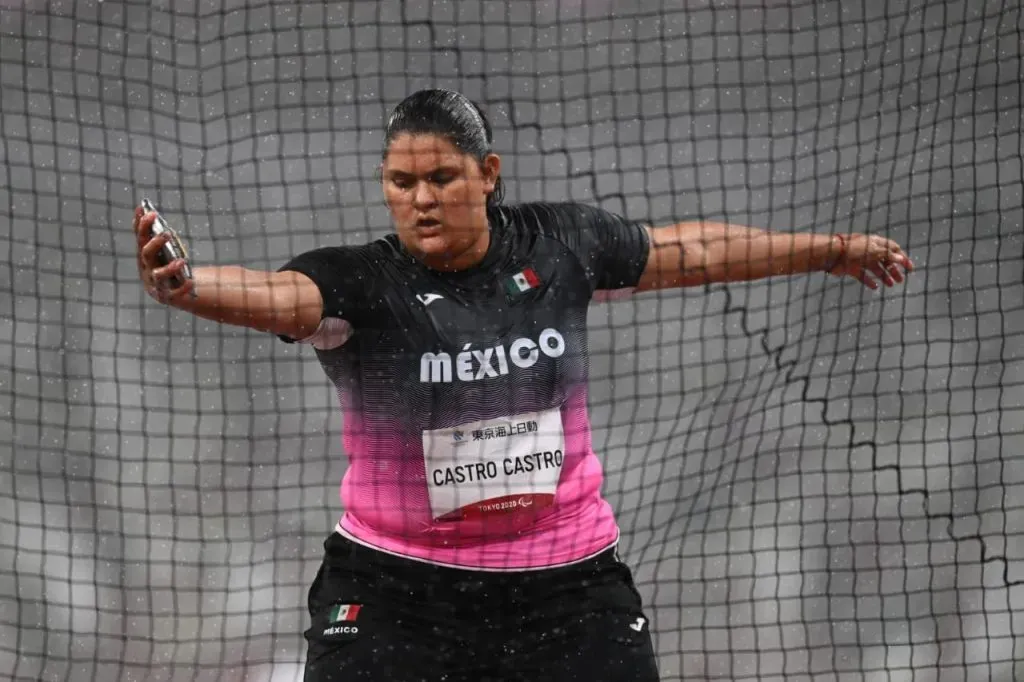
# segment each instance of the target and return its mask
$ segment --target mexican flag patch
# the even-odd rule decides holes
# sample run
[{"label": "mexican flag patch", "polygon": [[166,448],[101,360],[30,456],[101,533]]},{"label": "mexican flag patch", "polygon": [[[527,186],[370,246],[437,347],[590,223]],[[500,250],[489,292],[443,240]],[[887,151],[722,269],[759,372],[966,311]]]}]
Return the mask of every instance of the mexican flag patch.
[{"label": "mexican flag patch", "polygon": [[355,621],[362,605],[346,604],[336,604],[332,609],[330,613],[329,622],[332,623],[347,621]]},{"label": "mexican flag patch", "polygon": [[506,290],[509,294],[517,294],[525,292],[540,286],[541,282],[536,272],[531,268],[526,268],[521,271],[507,278],[504,283]]}]

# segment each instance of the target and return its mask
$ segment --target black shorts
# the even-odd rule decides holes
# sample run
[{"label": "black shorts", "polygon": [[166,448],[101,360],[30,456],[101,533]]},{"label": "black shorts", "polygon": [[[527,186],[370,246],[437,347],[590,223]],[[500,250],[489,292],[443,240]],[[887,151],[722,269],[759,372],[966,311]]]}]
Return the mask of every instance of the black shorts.
[{"label": "black shorts", "polygon": [[325,542],[326,556],[308,595],[312,626],[304,633],[308,642],[305,682],[376,680],[392,682],[526,682],[582,679],[588,682],[657,682],[659,677],[647,618],[630,572],[610,549],[587,561],[559,568],[511,573],[484,572],[441,567],[376,551],[334,533]]}]

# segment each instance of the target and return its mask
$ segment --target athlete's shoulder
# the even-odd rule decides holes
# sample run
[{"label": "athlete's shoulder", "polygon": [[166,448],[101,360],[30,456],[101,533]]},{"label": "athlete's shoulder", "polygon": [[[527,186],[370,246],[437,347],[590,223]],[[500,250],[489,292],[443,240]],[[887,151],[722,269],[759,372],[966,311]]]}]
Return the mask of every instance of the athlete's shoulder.
[{"label": "athlete's shoulder", "polygon": [[577,224],[577,221],[585,220],[591,208],[586,205],[573,202],[541,202],[537,201],[506,205],[501,205],[492,209],[507,225],[517,230],[547,234],[556,234]]},{"label": "athlete's shoulder", "polygon": [[328,317],[340,317],[358,326],[372,320],[381,308],[380,303],[385,299],[384,292],[388,287],[393,287],[401,275],[394,274],[399,271],[389,263],[403,263],[403,256],[396,240],[388,236],[358,245],[330,245],[318,247],[298,254],[280,267],[278,271],[294,271],[306,275],[319,289],[324,305],[324,315]]},{"label": "athlete's shoulder", "polygon": [[556,240],[572,251],[587,250],[601,247],[607,233],[636,227],[621,217],[597,206],[571,201],[556,202],[531,202],[498,207],[499,218],[516,231]]},{"label": "athlete's shoulder", "polygon": [[402,251],[396,234],[391,234],[360,244],[335,246],[330,248],[341,258],[354,256],[376,261],[400,260],[402,256]]},{"label": "athlete's shoulder", "polygon": [[491,218],[500,222],[505,230],[516,233],[528,242],[533,243],[546,241],[552,244],[556,244],[575,252],[585,240],[588,206],[572,202],[545,202],[537,201],[499,206],[492,210],[496,212]]},{"label": "athlete's shoulder", "polygon": [[386,236],[366,243],[351,245],[328,245],[315,248],[298,254],[279,269],[284,270],[304,270],[308,267],[338,269],[349,272],[364,269],[377,270],[384,262],[401,260],[401,252],[396,241]]},{"label": "athlete's shoulder", "polygon": [[361,251],[364,258],[372,261],[377,264],[388,263],[406,264],[409,260],[402,248],[399,240],[397,234],[391,234],[366,243],[358,247]]},{"label": "athlete's shoulder", "polygon": [[649,236],[643,223],[628,220],[616,214],[596,206],[568,201],[563,202],[535,202],[513,205],[503,209],[500,215],[518,231],[556,242],[571,253],[580,263],[595,287],[604,288],[617,288],[636,285],[649,255]]}]

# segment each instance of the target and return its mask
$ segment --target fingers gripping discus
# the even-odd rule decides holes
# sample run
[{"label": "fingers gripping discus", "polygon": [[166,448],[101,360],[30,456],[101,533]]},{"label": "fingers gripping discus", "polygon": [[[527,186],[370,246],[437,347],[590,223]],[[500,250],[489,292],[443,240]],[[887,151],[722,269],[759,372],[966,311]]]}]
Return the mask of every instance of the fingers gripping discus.
[{"label": "fingers gripping discus", "polygon": [[177,234],[155,208],[149,199],[143,198],[140,204],[145,212],[156,214],[151,231],[154,237],[167,233],[170,237],[158,253],[158,260],[161,265],[167,265],[178,259],[182,259],[185,263],[180,273],[171,278],[170,282],[171,288],[177,289],[193,278],[192,268],[189,262],[188,252],[184,244]]}]

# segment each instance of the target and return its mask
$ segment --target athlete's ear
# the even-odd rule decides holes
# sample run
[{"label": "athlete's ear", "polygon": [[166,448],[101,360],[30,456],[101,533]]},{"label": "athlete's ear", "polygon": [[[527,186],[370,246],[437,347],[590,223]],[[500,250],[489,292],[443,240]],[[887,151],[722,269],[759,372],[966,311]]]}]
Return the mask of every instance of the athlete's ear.
[{"label": "athlete's ear", "polygon": [[481,169],[484,181],[484,189],[486,194],[490,194],[495,190],[496,184],[500,175],[501,163],[500,157],[494,153],[489,153],[484,159],[481,165]]}]

